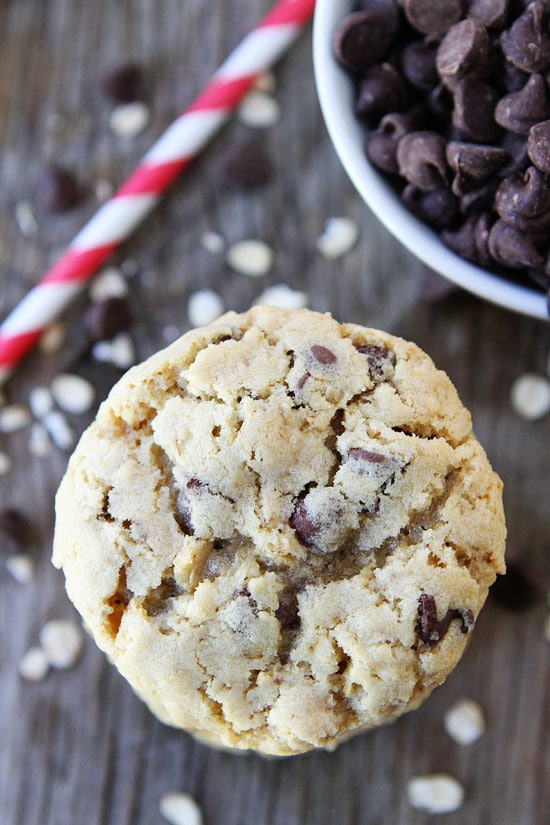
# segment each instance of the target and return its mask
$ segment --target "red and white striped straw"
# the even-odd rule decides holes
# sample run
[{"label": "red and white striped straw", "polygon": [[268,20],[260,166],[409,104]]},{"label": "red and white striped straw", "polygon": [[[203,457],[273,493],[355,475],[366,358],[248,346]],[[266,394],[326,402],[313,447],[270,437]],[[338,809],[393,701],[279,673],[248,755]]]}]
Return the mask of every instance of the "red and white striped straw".
[{"label": "red and white striped straw", "polygon": [[124,242],[155,206],[163,193],[229,118],[232,111],[259,76],[275,62],[296,38],[313,13],[316,0],[279,0],[223,63],[203,90],[183,113],[168,128],[147,153],[135,170],[76,236],[63,255],[14,309],[0,326],[0,385],[4,383],[15,367],[46,329],[66,308],[110,255]]}]

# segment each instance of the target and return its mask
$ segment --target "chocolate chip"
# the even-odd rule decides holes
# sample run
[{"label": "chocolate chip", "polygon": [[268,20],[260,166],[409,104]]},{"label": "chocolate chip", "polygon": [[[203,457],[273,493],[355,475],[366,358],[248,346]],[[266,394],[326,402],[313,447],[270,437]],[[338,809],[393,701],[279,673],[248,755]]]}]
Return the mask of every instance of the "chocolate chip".
[{"label": "chocolate chip", "polygon": [[261,145],[256,140],[231,147],[222,158],[222,169],[225,182],[232,187],[245,190],[252,190],[269,182],[272,175],[272,170],[270,161]]},{"label": "chocolate chip", "polygon": [[488,212],[477,215],[470,216],[457,228],[453,230],[445,230],[441,236],[443,242],[454,252],[472,263],[483,265],[487,265],[491,259],[488,248],[488,240],[491,223],[491,219]]},{"label": "chocolate chip", "polygon": [[35,204],[41,211],[54,213],[68,211],[80,203],[83,197],[82,191],[75,176],[69,170],[57,165],[52,165],[43,170],[37,180],[35,188]]},{"label": "chocolate chip", "polygon": [[528,155],[526,142],[524,136],[508,131],[500,142],[500,147],[508,152],[510,156],[510,160],[499,170],[499,177],[503,178],[508,177],[518,172],[524,172],[530,164]]},{"label": "chocolate chip", "polygon": [[531,267],[540,267],[544,260],[537,248],[537,242],[535,237],[510,226],[502,220],[498,220],[491,229],[489,237],[489,251],[493,258],[499,263],[512,268]]},{"label": "chocolate chip", "polygon": [[371,344],[361,344],[356,347],[357,351],[367,357],[368,361],[371,378],[376,381],[385,380],[395,365],[395,354],[383,346]]},{"label": "chocolate chip", "polygon": [[409,182],[421,189],[427,191],[439,188],[446,183],[448,170],[445,154],[445,139],[436,132],[421,131],[419,132],[412,132],[404,136],[399,143],[397,151],[397,157],[400,173]]},{"label": "chocolate chip", "polygon": [[134,62],[126,62],[115,67],[105,73],[101,79],[100,84],[103,91],[114,103],[130,103],[141,99],[141,92],[143,77],[142,70],[138,64]]},{"label": "chocolate chip", "polygon": [[398,28],[399,22],[399,9],[397,0],[360,0],[362,1],[358,4],[361,10],[367,12],[375,12],[385,18],[387,22],[390,31],[395,34]]},{"label": "chocolate chip", "polygon": [[451,141],[446,146],[446,156],[450,167],[456,173],[452,188],[454,193],[460,196],[473,189],[490,177],[510,159],[510,155],[506,150],[496,147],[465,142]]},{"label": "chocolate chip", "polygon": [[444,83],[453,86],[457,81],[466,77],[475,78],[486,78],[491,72],[492,65],[491,58],[491,46],[488,34],[484,26],[472,19],[466,19],[457,23],[449,29],[438,48],[436,62],[438,72]]},{"label": "chocolate chip", "polygon": [[513,611],[519,611],[527,609],[535,605],[541,596],[533,575],[521,562],[508,562],[506,574],[498,577],[490,589],[489,594],[499,605]]},{"label": "chocolate chip", "polygon": [[469,0],[467,15],[487,28],[500,29],[505,27],[509,11],[510,0]]},{"label": "chocolate chip", "polygon": [[156,617],[167,611],[169,605],[167,604],[168,600],[183,594],[184,590],[171,575],[161,579],[160,585],[150,591],[143,601],[143,608],[149,617]]},{"label": "chocolate chip", "polygon": [[437,40],[428,37],[421,41],[414,41],[406,45],[401,52],[401,63],[403,72],[410,84],[416,88],[426,92],[433,90],[440,83],[436,63],[436,57],[438,45]]},{"label": "chocolate chip", "polygon": [[408,183],[401,194],[401,198],[405,206],[420,219],[435,229],[440,230],[450,226],[454,221],[458,212],[458,200],[449,189],[442,187],[426,192]]},{"label": "chocolate chip", "polygon": [[302,390],[308,380],[311,376],[309,372],[306,371],[300,378],[297,382],[296,387],[297,390]]},{"label": "chocolate chip", "polygon": [[480,211],[489,210],[493,209],[495,195],[499,184],[499,180],[494,178],[467,192],[460,197],[460,210],[463,215],[467,217],[471,215],[478,215]]},{"label": "chocolate chip", "polygon": [[351,13],[345,17],[336,32],[334,42],[334,54],[341,64],[353,73],[359,73],[383,60],[390,45],[393,33],[391,25],[386,16],[373,11]]},{"label": "chocolate chip", "polygon": [[454,104],[452,118],[452,123],[459,133],[462,139],[479,143],[490,143],[497,139],[500,130],[493,116],[498,99],[498,93],[494,88],[484,81],[472,79],[464,79],[457,84],[453,94]]},{"label": "chocolate chip", "polygon": [[360,83],[358,95],[356,99],[355,112],[358,117],[366,117],[402,111],[409,105],[410,97],[407,88],[402,78],[395,68],[388,63],[383,63],[368,69]]},{"label": "chocolate chip", "polygon": [[388,459],[387,455],[364,449],[365,448],[351,448],[348,452],[348,458],[355,461],[360,462],[376,464],[380,464],[387,463]]},{"label": "chocolate chip", "polygon": [[422,642],[429,647],[435,646],[445,635],[452,621],[456,620],[460,620],[460,631],[464,634],[468,633],[473,626],[474,622],[474,617],[471,609],[449,609],[443,619],[437,620],[437,611],[435,598],[429,594],[423,593],[419,598],[419,604],[418,611],[419,615],[418,628],[418,633]]},{"label": "chocolate chip", "polygon": [[444,34],[455,23],[460,19],[462,12],[462,4],[461,0],[426,0],[402,0],[406,16],[411,25],[418,31],[424,34]]},{"label": "chocolate chip", "polygon": [[523,134],[527,134],[533,125],[550,117],[550,104],[544,79],[541,74],[533,74],[521,90],[508,94],[499,101],[495,109],[495,119],[498,124],[512,132]]},{"label": "chocolate chip", "polygon": [[367,133],[365,144],[366,153],[373,164],[384,171],[393,174],[398,174],[399,170],[397,159],[397,147],[400,140],[405,134],[419,128],[423,119],[423,110],[418,107],[406,113],[393,112],[386,115],[381,119],[378,129]]},{"label": "chocolate chip", "polygon": [[[33,528],[26,515],[16,508],[8,507],[0,510],[0,534],[12,544],[14,549],[20,550],[26,547],[32,539],[33,533]],[[0,542],[0,548],[5,549],[3,542]]]},{"label": "chocolate chip", "polygon": [[550,120],[546,120],[532,126],[529,132],[527,147],[530,160],[538,169],[547,174],[550,174]]},{"label": "chocolate chip", "polygon": [[501,182],[496,194],[495,206],[499,215],[506,223],[522,232],[537,232],[550,226],[550,192],[543,172],[535,167],[530,167],[524,174],[517,174]]},{"label": "chocolate chip", "polygon": [[504,53],[507,59],[523,70],[529,73],[543,71],[550,65],[550,35],[548,29],[548,15],[544,2],[537,0],[528,6],[525,12],[517,18],[510,28],[502,33],[501,44]]},{"label": "chocolate chip", "polygon": [[310,351],[314,358],[320,363],[324,365],[328,365],[336,363],[338,359],[334,352],[326,347],[319,345],[311,345]]},{"label": "chocolate chip", "polygon": [[301,543],[309,547],[315,544],[315,541],[320,531],[320,525],[314,522],[308,512],[307,507],[302,498],[297,500],[293,513],[290,519],[290,524],[293,528],[298,539]]},{"label": "chocolate chip", "polygon": [[443,243],[462,258],[473,263],[479,263],[479,258],[476,243],[475,234],[476,218],[472,216],[468,218],[457,228],[452,230],[448,229],[442,232],[441,237]]},{"label": "chocolate chip", "polygon": [[126,330],[131,326],[133,319],[129,304],[126,298],[120,297],[113,297],[89,304],[84,314],[84,322],[90,334],[92,341],[112,340],[117,334]]},{"label": "chocolate chip", "polygon": [[285,630],[295,630],[299,628],[301,622],[300,617],[296,589],[290,586],[283,589],[279,594],[279,603],[275,612],[275,616],[281,625],[281,628]]}]

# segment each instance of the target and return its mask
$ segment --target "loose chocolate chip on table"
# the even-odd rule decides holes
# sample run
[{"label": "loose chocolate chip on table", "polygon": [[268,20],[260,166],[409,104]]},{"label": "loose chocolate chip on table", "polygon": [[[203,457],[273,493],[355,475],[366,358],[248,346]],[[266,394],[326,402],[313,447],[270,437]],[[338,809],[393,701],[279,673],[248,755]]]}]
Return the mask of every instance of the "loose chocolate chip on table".
[{"label": "loose chocolate chip on table", "polygon": [[495,108],[495,120],[502,127],[514,133],[527,134],[533,125],[550,117],[550,103],[544,79],[541,74],[532,74],[523,88],[516,92],[512,92],[500,99]]},{"label": "loose chocolate chip on table", "polygon": [[480,143],[490,143],[498,138],[500,130],[494,118],[495,107],[498,101],[498,93],[493,87],[484,81],[472,79],[464,79],[458,83],[454,90],[453,95],[454,104],[452,118],[452,123],[459,133],[462,139]]},{"label": "loose chocolate chip on table", "polygon": [[530,160],[538,169],[547,174],[550,174],[550,120],[546,120],[532,126],[529,132],[527,147]]},{"label": "loose chocolate chip on table", "polygon": [[79,204],[84,196],[75,176],[68,170],[58,165],[50,165],[40,174],[36,182],[34,196],[36,205],[41,211],[54,213],[67,211]]},{"label": "loose chocolate chip on table", "polygon": [[444,83],[452,85],[457,81],[466,77],[483,79],[491,73],[492,66],[490,39],[484,26],[471,19],[465,19],[451,27],[441,42],[437,52],[436,64],[438,72]]},{"label": "loose chocolate chip on table", "polygon": [[117,334],[126,330],[131,326],[133,320],[129,304],[125,297],[111,297],[104,300],[90,303],[84,314],[84,322],[89,331],[92,341],[112,340]]},{"label": "loose chocolate chip on table", "polygon": [[467,13],[469,17],[477,21],[487,28],[500,29],[504,27],[506,23],[510,5],[510,0],[470,0]]},{"label": "loose chocolate chip on table", "polygon": [[427,37],[420,42],[414,41],[407,44],[403,49],[401,55],[401,64],[404,75],[412,86],[423,91],[428,92],[435,88],[439,82],[439,78],[436,63],[438,41],[433,38]]},{"label": "loose chocolate chip on table", "polygon": [[105,73],[101,79],[100,84],[103,91],[114,103],[130,103],[139,100],[141,95],[143,77],[142,70],[138,64],[134,62],[126,62],[115,67]]},{"label": "loose chocolate chip on table", "polygon": [[502,33],[501,42],[502,49],[507,59],[524,71],[532,73],[542,71],[548,68],[550,64],[550,36],[548,24],[548,12],[544,2],[537,0],[528,6],[524,13],[514,21],[511,27]]},{"label": "loose chocolate chip on table", "polygon": [[[17,549],[21,549],[27,546],[32,537],[33,531],[32,526],[27,517],[19,510],[15,508],[8,507],[0,510],[0,535],[8,539]],[[0,546],[4,546],[0,540]]]},{"label": "loose chocolate chip on table", "polygon": [[439,230],[449,226],[454,222],[458,212],[458,200],[448,188],[442,187],[429,191],[422,190],[412,184],[408,184],[401,193],[401,198],[406,207],[415,215],[432,227]]},{"label": "loose chocolate chip on table", "polygon": [[419,616],[418,627],[418,631],[421,641],[426,645],[431,647],[437,644],[445,635],[452,621],[456,620],[460,620],[460,631],[464,634],[468,633],[473,626],[474,622],[474,617],[471,609],[449,609],[443,619],[437,620],[437,611],[435,598],[429,594],[423,593],[419,599],[419,606],[418,610]]},{"label": "loose chocolate chip on table", "polygon": [[462,0],[456,0],[420,0],[402,0],[406,16],[411,25],[418,31],[424,34],[434,34],[443,35],[455,23],[460,19],[462,12]]},{"label": "loose chocolate chip on table", "polygon": [[353,13],[344,18],[335,35],[334,44],[334,52],[339,62],[352,72],[356,73],[361,72],[383,60],[390,45],[393,34],[392,27],[385,16],[376,12],[367,11]]},{"label": "loose chocolate chip on table", "polygon": [[496,193],[495,204],[496,210],[501,218],[511,226],[523,232],[538,232],[550,226],[550,191],[544,173],[537,168],[532,166],[523,174],[519,173],[502,181]]},{"label": "loose chocolate chip on table", "polygon": [[498,220],[491,229],[489,237],[489,250],[492,257],[499,263],[512,268],[529,267],[540,267],[544,260],[537,248],[537,239],[531,235],[517,230],[507,224],[502,220]]},{"label": "loose chocolate chip on table", "polygon": [[360,83],[358,95],[356,99],[355,110],[358,117],[365,117],[403,111],[410,104],[410,95],[404,81],[395,68],[388,63],[383,63],[367,70]]},{"label": "loose chocolate chip on table", "polygon": [[489,592],[492,599],[502,606],[511,610],[524,610],[536,604],[540,595],[538,589],[534,583],[533,576],[521,563],[512,561],[507,563],[507,571],[505,575],[497,577]]},{"label": "loose chocolate chip on table", "polygon": [[268,183],[273,175],[270,161],[261,145],[254,141],[233,146],[225,155],[222,160],[222,170],[225,181],[228,185],[239,189],[250,190]]},{"label": "loose chocolate chip on table", "polygon": [[445,184],[447,180],[448,169],[445,154],[445,139],[436,132],[426,131],[408,133],[398,142],[397,157],[400,173],[410,183],[426,191],[436,189]]}]

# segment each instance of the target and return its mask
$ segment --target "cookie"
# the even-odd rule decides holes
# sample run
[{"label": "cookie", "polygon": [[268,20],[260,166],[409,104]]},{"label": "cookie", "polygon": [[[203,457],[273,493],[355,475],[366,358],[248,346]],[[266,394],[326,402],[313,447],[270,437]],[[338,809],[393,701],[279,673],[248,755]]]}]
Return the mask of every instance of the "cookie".
[{"label": "cookie", "polygon": [[53,563],[64,571],[68,593],[96,641],[154,713],[165,722],[218,746],[282,755],[335,746],[353,734],[391,720],[419,704],[459,661],[495,575],[502,572],[505,534],[500,482],[472,433],[470,417],[447,376],[415,345],[380,331],[338,322],[319,313],[256,307],[245,314],[228,313],[209,326],[192,331],[130,371],[116,384],[74,452],[57,495]]}]

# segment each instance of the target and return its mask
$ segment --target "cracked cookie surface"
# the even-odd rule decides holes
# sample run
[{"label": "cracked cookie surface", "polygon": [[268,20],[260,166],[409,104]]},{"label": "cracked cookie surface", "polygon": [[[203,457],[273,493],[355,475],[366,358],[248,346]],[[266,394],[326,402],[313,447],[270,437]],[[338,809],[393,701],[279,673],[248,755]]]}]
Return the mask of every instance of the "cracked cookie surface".
[{"label": "cracked cookie surface", "polygon": [[340,323],[319,313],[257,307],[244,314],[229,313],[208,327],[194,330],[124,375],[77,446],[57,495],[53,564],[64,569],[68,593],[98,644],[159,718],[215,745],[285,755],[320,747],[331,748],[355,733],[390,720],[415,707],[446,677],[459,659],[496,573],[502,573],[505,535],[500,482],[472,433],[470,417],[446,375],[415,345],[379,331]]}]

